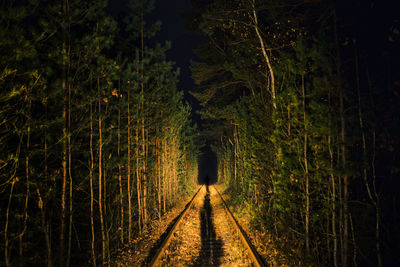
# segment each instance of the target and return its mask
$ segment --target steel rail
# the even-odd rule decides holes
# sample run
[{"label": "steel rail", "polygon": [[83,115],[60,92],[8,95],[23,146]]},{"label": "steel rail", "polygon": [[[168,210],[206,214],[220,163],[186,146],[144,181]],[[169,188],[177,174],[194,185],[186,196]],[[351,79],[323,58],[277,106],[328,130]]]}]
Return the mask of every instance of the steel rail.
[{"label": "steel rail", "polygon": [[150,266],[156,266],[159,262],[164,253],[165,250],[169,244],[172,238],[174,233],[185,216],[192,206],[198,194],[203,187],[204,186],[200,186],[200,187],[191,200],[186,206],[185,208],[171,229],[155,254],[152,260],[149,265]]},{"label": "steel rail", "polygon": [[250,257],[253,261],[255,265],[259,267],[263,267],[266,266],[254,247],[250,241],[250,240],[243,229],[241,227],[236,220],[233,215],[230,211],[227,205],[222,196],[215,186],[213,186],[215,190],[216,190],[222,201],[224,205],[225,210],[232,222],[234,226],[239,234],[239,236],[243,244],[247,249],[248,253]]}]

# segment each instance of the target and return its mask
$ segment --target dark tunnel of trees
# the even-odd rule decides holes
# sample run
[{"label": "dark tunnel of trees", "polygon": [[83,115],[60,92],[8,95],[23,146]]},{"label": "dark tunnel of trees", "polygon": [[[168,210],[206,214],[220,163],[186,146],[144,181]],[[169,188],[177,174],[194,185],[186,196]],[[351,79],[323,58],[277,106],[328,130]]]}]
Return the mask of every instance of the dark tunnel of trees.
[{"label": "dark tunnel of trees", "polygon": [[201,154],[199,160],[198,181],[199,184],[207,184],[207,181],[209,184],[213,184],[217,183],[218,179],[217,166],[218,166],[217,157],[216,155],[208,145],[201,150]]}]

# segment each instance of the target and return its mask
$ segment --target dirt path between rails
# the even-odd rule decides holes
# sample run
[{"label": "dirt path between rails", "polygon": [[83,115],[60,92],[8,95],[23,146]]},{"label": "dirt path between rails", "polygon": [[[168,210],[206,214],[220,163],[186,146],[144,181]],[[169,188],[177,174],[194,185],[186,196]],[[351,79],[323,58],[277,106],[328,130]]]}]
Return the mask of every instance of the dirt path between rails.
[{"label": "dirt path between rails", "polygon": [[248,257],[246,252],[226,213],[221,200],[213,186],[202,188],[191,209],[188,213],[175,233],[161,261],[161,266],[251,266],[252,262]]},{"label": "dirt path between rails", "polygon": [[127,243],[124,248],[117,252],[118,256],[114,264],[119,267],[143,266],[147,266],[154,255],[156,249],[163,239],[163,235],[165,235],[172,226],[174,221],[175,221],[193,195],[187,195],[189,196],[182,197],[170,211],[163,215],[161,221],[155,219],[144,232],[144,233],[136,238],[129,244]]}]

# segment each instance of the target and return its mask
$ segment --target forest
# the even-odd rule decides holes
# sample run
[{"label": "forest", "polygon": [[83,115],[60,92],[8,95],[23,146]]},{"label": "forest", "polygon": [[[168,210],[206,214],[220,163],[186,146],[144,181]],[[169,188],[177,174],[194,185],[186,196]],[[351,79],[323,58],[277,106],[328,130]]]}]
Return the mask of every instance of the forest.
[{"label": "forest", "polygon": [[1,71],[0,152],[1,249],[0,266],[56,266],[111,265],[119,248],[127,244],[153,221],[159,218],[173,206],[178,195],[190,193],[197,181],[197,160],[196,127],[190,118],[191,109],[183,99],[183,93],[176,87],[179,73],[173,62],[166,60],[165,52],[171,44],[154,44],[149,41],[160,27],[160,23],[146,24],[144,19],[152,9],[152,1],[129,1],[124,12],[116,15],[111,12],[106,1],[81,1],[75,0],[53,1],[9,1],[1,7],[0,52]]},{"label": "forest", "polygon": [[212,145],[218,159],[218,178],[232,195],[232,202],[251,215],[252,226],[268,234],[283,261],[279,257],[266,259],[276,265],[306,266],[398,266],[400,261],[397,255],[399,230],[396,225],[399,220],[399,142],[400,38],[400,23],[396,5],[388,1],[258,0],[228,1],[222,0],[210,1],[192,0],[193,10],[188,17],[190,30],[200,32],[207,37],[195,53],[200,59],[192,63],[193,78],[197,86],[192,92],[202,106],[200,112],[204,121],[204,135]]},{"label": "forest", "polygon": [[[166,54],[174,43],[156,38],[163,25],[152,16],[157,0],[120,0],[118,11],[110,0],[80,0],[4,0],[0,9],[0,266],[116,266],[122,249],[133,248],[134,240],[148,233],[155,222],[160,221],[182,198],[193,194],[203,173],[202,153],[212,151],[216,159],[217,183],[230,196],[229,205],[249,217],[251,228],[262,233],[275,252],[263,259],[272,266],[400,266],[399,241],[400,200],[398,194],[400,171],[400,19],[397,6],[389,1],[367,0],[190,0],[191,10],[180,12],[186,31],[202,37],[190,62],[194,88],[179,88],[179,80],[188,78],[180,75],[179,66]],[[199,104],[189,105],[188,92]]]}]

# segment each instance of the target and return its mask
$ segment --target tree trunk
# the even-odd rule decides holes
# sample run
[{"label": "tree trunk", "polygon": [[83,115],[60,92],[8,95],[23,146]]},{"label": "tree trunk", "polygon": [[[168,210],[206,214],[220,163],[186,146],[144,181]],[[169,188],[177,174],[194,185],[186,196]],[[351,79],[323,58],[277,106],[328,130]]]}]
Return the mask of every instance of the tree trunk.
[{"label": "tree trunk", "polygon": [[[259,40],[262,52],[262,53],[267,64],[268,70],[268,72],[270,76],[270,83],[272,98],[272,104],[274,109],[276,109],[276,98],[275,81],[274,74],[270,59],[267,54],[267,52],[265,46],[264,41],[259,30],[257,12],[256,14],[255,5],[255,0],[253,0],[252,3],[254,25],[254,27]],[[269,86],[267,84],[267,91]]]},{"label": "tree trunk", "polygon": [[45,238],[46,247],[47,253],[47,266],[50,267],[52,266],[51,253],[51,247],[50,236],[48,230],[47,223],[46,225],[45,210],[44,203],[39,190],[39,188],[36,184],[36,192],[38,196],[39,201],[38,202],[38,206],[41,212],[41,218],[42,230],[44,234]]},{"label": "tree trunk", "polygon": [[234,125],[234,178],[235,188],[237,188],[237,150],[236,133],[236,125]]},{"label": "tree trunk", "polygon": [[135,135],[136,147],[135,146],[136,152],[135,154],[136,158],[136,180],[138,208],[138,224],[139,232],[142,233],[142,214],[141,195],[141,181],[139,163],[139,128],[140,124],[139,117],[139,103],[137,106],[137,122]]},{"label": "tree trunk", "polygon": [[[331,198],[332,218],[332,227],[333,247],[333,257],[334,267],[338,267],[337,256],[337,243],[336,222],[336,187],[335,178],[332,171],[331,172],[330,176],[331,182],[331,192],[332,200]],[[330,158],[330,164],[331,170],[333,170],[334,164],[334,160],[333,156],[332,145],[331,136],[328,136],[328,146]]]},{"label": "tree trunk", "polygon": [[4,231],[4,236],[5,242],[4,247],[5,257],[5,261],[6,267],[7,267],[11,266],[9,260],[9,256],[8,251],[9,249],[8,244],[8,228],[9,218],[9,214],[11,203],[12,198],[13,194],[14,185],[17,180],[17,178],[13,178],[15,179],[12,179],[10,193],[9,197],[8,202],[6,213],[6,219]]},{"label": "tree trunk", "polygon": [[306,211],[305,220],[305,241],[306,251],[307,255],[310,255],[309,233],[309,224],[310,214],[309,183],[308,163],[307,154],[308,138],[307,131],[306,110],[306,106],[304,78],[304,74],[301,75],[302,83],[302,98],[303,110],[304,132],[304,145],[303,149],[304,157],[304,169],[306,196],[306,202],[305,213]]},{"label": "tree trunk", "polygon": [[131,198],[132,198],[131,191],[132,193],[131,184],[131,138],[130,136],[131,132],[130,121],[131,123],[130,110],[130,90],[128,87],[127,104],[128,102],[127,109],[127,145],[128,143],[127,150],[127,179],[128,201],[128,242],[130,243],[132,239],[132,207]]},{"label": "tree trunk", "polygon": [[[103,170],[103,208],[104,218],[106,218],[107,218],[107,180],[106,178],[107,170],[106,166]],[[110,259],[109,240],[109,233],[107,221],[106,219],[104,221],[104,226],[106,238],[106,246],[107,262],[107,266],[110,267],[111,257]]]},{"label": "tree trunk", "polygon": [[349,214],[349,219],[350,227],[352,235],[353,247],[353,266],[356,267],[357,267],[357,248],[355,239],[355,235],[353,223],[352,217],[350,212]]},{"label": "tree trunk", "polygon": [[167,212],[166,211],[166,184],[165,186],[166,180],[166,165],[165,167],[166,161],[166,138],[163,138],[165,139],[161,142],[164,143],[164,147],[162,143],[163,148],[162,155],[162,166],[163,184],[163,213]]},{"label": "tree trunk", "polygon": [[[147,185],[146,164],[146,159],[147,161],[146,154],[146,140],[145,129],[144,122],[145,124],[143,105],[142,103],[142,111],[143,115],[142,120],[142,147],[142,168],[143,188],[143,201],[142,199],[143,214],[142,218],[143,220],[142,225],[145,227],[147,223]],[[143,91],[142,93],[142,98],[143,96]]]},{"label": "tree trunk", "polygon": [[143,210],[143,217],[142,215],[143,222],[143,226],[145,227],[147,223],[147,186],[146,163],[146,148],[145,125],[145,111],[144,102],[145,104],[144,97],[144,80],[143,82],[144,76],[144,21],[144,16],[143,11],[142,9],[141,16],[141,58],[142,62],[141,71],[141,92],[142,100],[141,98],[142,104],[142,162],[143,196],[142,204]]},{"label": "tree trunk", "polygon": [[90,181],[90,209],[91,217],[90,215],[91,223],[91,250],[92,256],[93,266],[96,266],[95,242],[94,220],[94,199],[93,178],[94,165],[93,144],[93,112],[92,103],[90,103],[90,158],[91,156],[90,169],[89,175]]},{"label": "tree trunk", "polygon": [[378,266],[381,267],[383,266],[381,255],[380,238],[380,213],[381,215],[380,206],[380,200],[376,187],[376,176],[375,167],[376,147],[376,134],[374,129],[373,134],[373,144],[372,163],[371,161],[372,168],[373,188],[376,201],[375,210],[376,223],[375,227],[376,243]]},{"label": "tree trunk", "polygon": [[99,141],[99,154],[98,165],[99,163],[98,170],[98,180],[99,186],[98,193],[99,191],[98,201],[100,216],[101,229],[102,243],[102,261],[103,267],[106,263],[106,241],[104,224],[103,213],[103,207],[102,192],[103,194],[102,181],[102,147],[103,143],[102,142],[102,123],[101,108],[101,104],[100,79],[99,78],[97,79],[98,85],[98,113]]},{"label": "tree trunk", "polygon": [[[347,162],[346,155],[347,154],[346,147],[346,132],[344,102],[344,91],[341,83],[341,58],[339,44],[337,26],[336,7],[333,15],[334,21],[334,33],[336,53],[336,61],[337,81],[337,85],[339,93],[340,117],[341,158],[342,168],[345,170],[347,166]],[[347,267],[348,259],[348,175],[344,173],[343,180],[343,193],[342,197],[343,211],[343,242],[342,267]]]},{"label": "tree trunk", "polygon": [[62,116],[64,124],[63,129],[63,137],[62,162],[63,178],[62,183],[61,202],[60,243],[60,266],[65,266],[65,231],[66,225],[65,221],[66,217],[66,195],[67,173],[67,84],[68,80],[67,71],[67,63],[68,59],[67,48],[67,27],[69,12],[69,7],[68,0],[63,0],[62,13],[63,17],[62,26],[63,35],[62,46],[62,83],[63,107]]},{"label": "tree trunk", "polygon": [[161,195],[162,191],[161,176],[161,157],[160,152],[161,154],[160,147],[160,141],[161,140],[157,139],[156,149],[157,153],[157,169],[158,187],[157,193],[158,199],[158,207],[159,219],[161,222],[162,210],[162,202]]},{"label": "tree trunk", "polygon": [[19,241],[19,264],[21,267],[25,265],[23,251],[23,236],[24,236],[27,229],[28,211],[28,205],[30,189],[29,172],[29,167],[30,161],[29,163],[30,157],[29,159],[30,141],[30,118],[31,114],[30,113],[31,101],[29,100],[28,108],[28,112],[27,131],[27,140],[25,160],[25,165],[26,187],[25,203],[24,210],[24,217],[23,228],[22,232],[18,235]]},{"label": "tree trunk", "polygon": [[[42,226],[45,236],[46,245],[47,253],[47,266],[50,267],[52,266],[51,245],[50,235],[49,230],[48,224],[46,222],[45,213],[45,209],[43,201],[40,194],[39,188],[37,186],[37,192],[39,199],[39,200],[42,204],[41,210],[42,216]],[[48,173],[47,152],[47,127],[45,127],[44,132],[44,173],[45,181],[48,181]],[[47,102],[45,105],[45,114],[46,122],[48,118],[47,107]]]},{"label": "tree trunk", "polygon": [[[142,220],[143,214],[142,216],[141,193],[141,177],[139,165],[140,162],[139,159],[140,154],[139,153],[140,146],[139,142],[139,138],[140,116],[140,103],[138,102],[136,106],[136,117],[135,138],[135,150],[136,164],[135,168],[136,178],[136,183],[138,208],[138,218],[137,222],[138,222],[139,233],[142,233]],[[138,74],[140,70],[139,67],[139,61],[138,61],[136,66],[136,70]]]},{"label": "tree trunk", "polygon": [[[121,210],[120,221],[120,239],[121,245],[124,244],[124,217],[123,196],[122,177],[121,162],[120,164],[121,157],[120,153],[121,139],[121,101],[119,100],[118,113],[118,142],[117,146],[118,164],[118,177],[119,185],[120,205]],[[120,92],[120,84],[118,87],[118,98],[119,98]]]},{"label": "tree trunk", "polygon": [[73,188],[71,166],[71,159],[72,155],[71,154],[71,87],[69,83],[68,88],[68,136],[67,140],[68,144],[68,165],[69,187],[69,225],[68,240],[68,244],[67,261],[66,266],[70,266],[71,249],[72,233],[73,211],[73,203],[72,199],[73,195]]},{"label": "tree trunk", "polygon": [[[67,131],[66,126],[67,128],[66,117],[67,110],[66,101],[67,103],[66,96],[66,84],[67,80],[66,73],[66,64],[65,55],[63,55],[63,78],[62,82],[63,102],[63,106],[62,117],[64,122],[63,131],[63,140],[62,159],[63,181],[62,179],[61,205],[60,240],[60,267],[65,266],[65,233],[66,203],[66,194],[67,172]],[[65,54],[66,48],[66,42],[64,39],[63,46],[63,50]]]},{"label": "tree trunk", "polygon": [[[331,217],[331,223],[333,243],[333,257],[334,267],[338,267],[337,254],[338,243],[337,241],[336,218],[336,183],[335,178],[333,173],[334,167],[334,156],[332,144],[332,131],[330,130],[330,134],[328,136],[328,148],[330,160],[330,164],[331,172],[330,170],[331,190],[331,206],[332,210]],[[332,95],[331,88],[329,88],[328,96],[329,106],[333,105],[332,104]],[[332,117],[329,117],[329,129],[331,129],[332,129]]]}]

